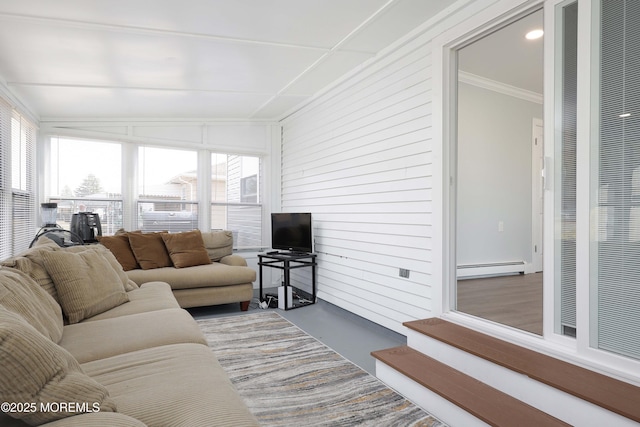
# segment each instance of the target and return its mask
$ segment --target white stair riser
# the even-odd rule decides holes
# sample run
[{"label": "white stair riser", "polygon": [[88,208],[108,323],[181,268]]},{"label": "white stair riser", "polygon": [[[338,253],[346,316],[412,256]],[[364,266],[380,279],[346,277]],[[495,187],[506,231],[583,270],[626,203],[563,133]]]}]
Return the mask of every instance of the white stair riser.
[{"label": "white stair riser", "polygon": [[473,427],[486,427],[489,425],[435,393],[410,379],[379,360],[376,360],[376,377],[382,381],[388,386],[396,391],[435,417],[452,427],[458,426]]}]

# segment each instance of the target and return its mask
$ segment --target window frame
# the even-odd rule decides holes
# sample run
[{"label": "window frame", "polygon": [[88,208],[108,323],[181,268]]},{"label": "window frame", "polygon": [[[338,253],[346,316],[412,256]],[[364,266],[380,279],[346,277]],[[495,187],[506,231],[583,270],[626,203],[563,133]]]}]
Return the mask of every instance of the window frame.
[{"label": "window frame", "polygon": [[[627,358],[591,347],[590,336],[592,327],[589,323],[593,301],[589,284],[589,195],[579,190],[576,201],[577,265],[576,279],[577,337],[573,339],[554,332],[555,313],[553,243],[555,227],[548,222],[554,219],[553,188],[555,184],[553,174],[547,169],[545,178],[550,183],[544,199],[544,270],[549,273],[545,277],[543,312],[544,324],[542,337],[534,336],[455,311],[455,236],[455,168],[451,160],[455,155],[455,148],[448,142],[455,139],[455,128],[452,124],[455,104],[450,101],[455,93],[453,74],[455,68],[455,50],[464,43],[487,29],[531,8],[544,4],[545,25],[544,70],[544,123],[553,124],[557,113],[555,103],[554,74],[558,51],[554,47],[556,14],[555,7],[567,0],[542,0],[531,2],[516,0],[504,0],[485,9],[460,24],[437,36],[432,40],[433,98],[433,158],[438,159],[433,166],[433,235],[432,314],[480,331],[486,332],[511,342],[541,351],[571,362],[588,366],[636,382],[640,377],[640,361]],[[578,0],[578,64],[577,101],[578,141],[589,141],[591,137],[592,103],[598,99],[592,97],[592,67],[595,59],[591,47],[593,40],[594,6],[590,0]],[[577,153],[577,186],[589,185],[589,144],[579,143]],[[545,157],[548,168],[553,169],[555,130],[553,125],[545,126]]]},{"label": "window frame", "polygon": [[[122,175],[121,186],[121,197],[107,200],[121,202],[123,206],[123,228],[127,230],[139,229],[139,207],[141,203],[165,202],[168,200],[146,199],[141,199],[138,194],[139,168],[138,160],[140,147],[147,147],[173,150],[192,151],[197,152],[197,194],[202,195],[193,200],[182,200],[178,202],[192,204],[197,206],[198,217],[196,228],[205,231],[211,230],[211,210],[213,206],[259,206],[261,211],[260,220],[260,244],[249,247],[233,248],[241,250],[262,250],[265,232],[264,207],[264,182],[262,178],[265,166],[265,154],[256,154],[224,152],[210,148],[196,148],[189,146],[173,145],[144,142],[133,142],[124,140],[51,134],[45,137],[47,148],[44,152],[49,152],[51,138],[57,137],[90,141],[121,144],[121,164]],[[207,182],[211,177],[211,157],[215,155],[235,155],[241,157],[254,157],[258,159],[259,165],[259,171],[257,179],[258,203],[215,202],[211,200],[210,189],[211,184]],[[52,196],[49,188],[45,188],[43,200],[81,200],[83,199],[59,197]],[[47,154],[44,161],[47,168],[50,164],[51,155]]]}]

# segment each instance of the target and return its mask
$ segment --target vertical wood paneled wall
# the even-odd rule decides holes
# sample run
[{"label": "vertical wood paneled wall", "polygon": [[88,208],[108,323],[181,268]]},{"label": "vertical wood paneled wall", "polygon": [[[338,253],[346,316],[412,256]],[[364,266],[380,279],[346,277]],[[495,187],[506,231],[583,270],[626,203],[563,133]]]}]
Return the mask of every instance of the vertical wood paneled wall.
[{"label": "vertical wood paneled wall", "polygon": [[[391,329],[402,332],[402,321],[429,317],[431,304],[432,170],[431,137],[431,48],[427,42],[414,40],[342,83],[283,121],[282,164],[282,212],[312,212],[314,221],[315,251],[318,255],[318,283],[319,297]],[[298,282],[310,282],[302,268],[297,275]],[[409,270],[409,278],[400,277],[400,269]]]}]

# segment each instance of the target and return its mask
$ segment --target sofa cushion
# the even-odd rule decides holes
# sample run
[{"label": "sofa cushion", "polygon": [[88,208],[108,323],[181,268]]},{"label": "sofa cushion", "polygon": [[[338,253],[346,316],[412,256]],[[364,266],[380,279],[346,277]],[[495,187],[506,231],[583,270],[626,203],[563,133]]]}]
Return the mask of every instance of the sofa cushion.
[{"label": "sofa cushion", "polygon": [[211,261],[205,248],[201,233],[198,229],[192,231],[177,233],[163,233],[161,235],[173,264],[175,268],[180,268],[206,264],[210,264]]},{"label": "sofa cushion", "polygon": [[140,288],[126,292],[130,300],[125,303],[83,321],[84,323],[134,314],[180,307],[177,302],[169,285],[164,282],[148,282],[140,286]]},{"label": "sofa cushion", "polygon": [[118,412],[132,416],[150,426],[172,427],[176,426],[258,426],[257,422],[240,397],[209,347],[199,344],[172,344],[138,351],[91,362],[82,365],[88,375],[105,385],[118,407]]},{"label": "sofa cushion", "polygon": [[84,251],[77,253],[62,251],[54,251],[42,254],[45,265],[54,282],[63,311],[70,323],[76,323],[84,319],[103,312],[128,301],[128,297],[123,286],[122,281],[109,262],[98,251]]},{"label": "sofa cushion", "polygon": [[62,250],[66,251],[76,253],[88,250],[95,251],[97,252],[108,261],[112,268],[118,275],[126,291],[130,291],[139,288],[137,284],[129,279],[123,268],[111,251],[102,245],[81,245],[79,246],[73,246]]},{"label": "sofa cushion", "polygon": [[[115,411],[115,404],[109,397],[107,389],[85,374],[76,360],[65,350],[41,334],[18,315],[0,307],[0,383],[0,401],[5,402],[35,405],[37,410],[33,412],[25,411],[8,414],[13,417],[21,419],[30,425],[37,425],[74,415],[78,412],[88,412],[96,403],[101,411]],[[51,404],[74,403],[79,411],[72,412],[59,410],[41,411],[41,404]]]},{"label": "sofa cushion", "polygon": [[196,343],[206,345],[206,341],[198,325],[188,312],[179,308],[170,309],[134,314],[113,318],[75,324],[66,326],[60,345],[72,354],[78,362],[83,363],[143,349],[178,343]]},{"label": "sofa cushion", "polygon": [[46,427],[130,427],[147,427],[144,423],[129,416],[120,413],[108,412],[95,412],[77,415],[61,420],[53,422],[47,424]]},{"label": "sofa cushion", "polygon": [[97,239],[99,243],[103,245],[111,251],[122,267],[124,271],[126,271],[139,268],[139,265],[131,248],[127,234],[118,234],[120,235],[108,236],[98,236]]},{"label": "sofa cushion", "polygon": [[134,281],[139,284],[152,281],[163,281],[169,283],[173,290],[194,288],[226,286],[250,283],[256,281],[256,271],[249,267],[245,267],[231,266],[216,262],[205,265],[193,266],[186,269],[178,269],[170,267],[150,270],[132,270],[127,272],[128,276]]},{"label": "sofa cushion", "polygon": [[[52,245],[43,245],[35,246],[17,255],[2,262],[1,265],[17,269],[27,274],[59,303],[56,289],[52,279],[47,271],[42,258],[42,254],[48,252],[56,251],[62,249],[55,243]],[[38,241],[43,240],[42,236]]]},{"label": "sofa cushion", "polygon": [[128,233],[127,235],[132,249],[137,261],[141,268],[145,270],[172,266],[172,262],[162,238],[162,233]]},{"label": "sofa cushion", "polygon": [[18,270],[2,267],[0,271],[0,306],[19,315],[39,332],[56,343],[60,341],[63,331],[63,320],[61,308],[55,300],[27,275]]},{"label": "sofa cushion", "polygon": [[214,231],[202,233],[203,242],[209,256],[212,261],[218,261],[223,257],[233,253],[233,235],[231,231],[220,230],[222,231]]}]

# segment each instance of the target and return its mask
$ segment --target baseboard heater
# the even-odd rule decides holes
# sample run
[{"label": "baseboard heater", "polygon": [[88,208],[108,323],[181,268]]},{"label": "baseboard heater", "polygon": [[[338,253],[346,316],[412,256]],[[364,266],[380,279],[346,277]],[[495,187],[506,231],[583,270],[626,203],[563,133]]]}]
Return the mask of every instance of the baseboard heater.
[{"label": "baseboard heater", "polygon": [[508,262],[502,262],[478,264],[457,265],[457,277],[460,278],[482,276],[489,276],[505,274],[524,273],[525,271],[525,261],[512,261]]}]

